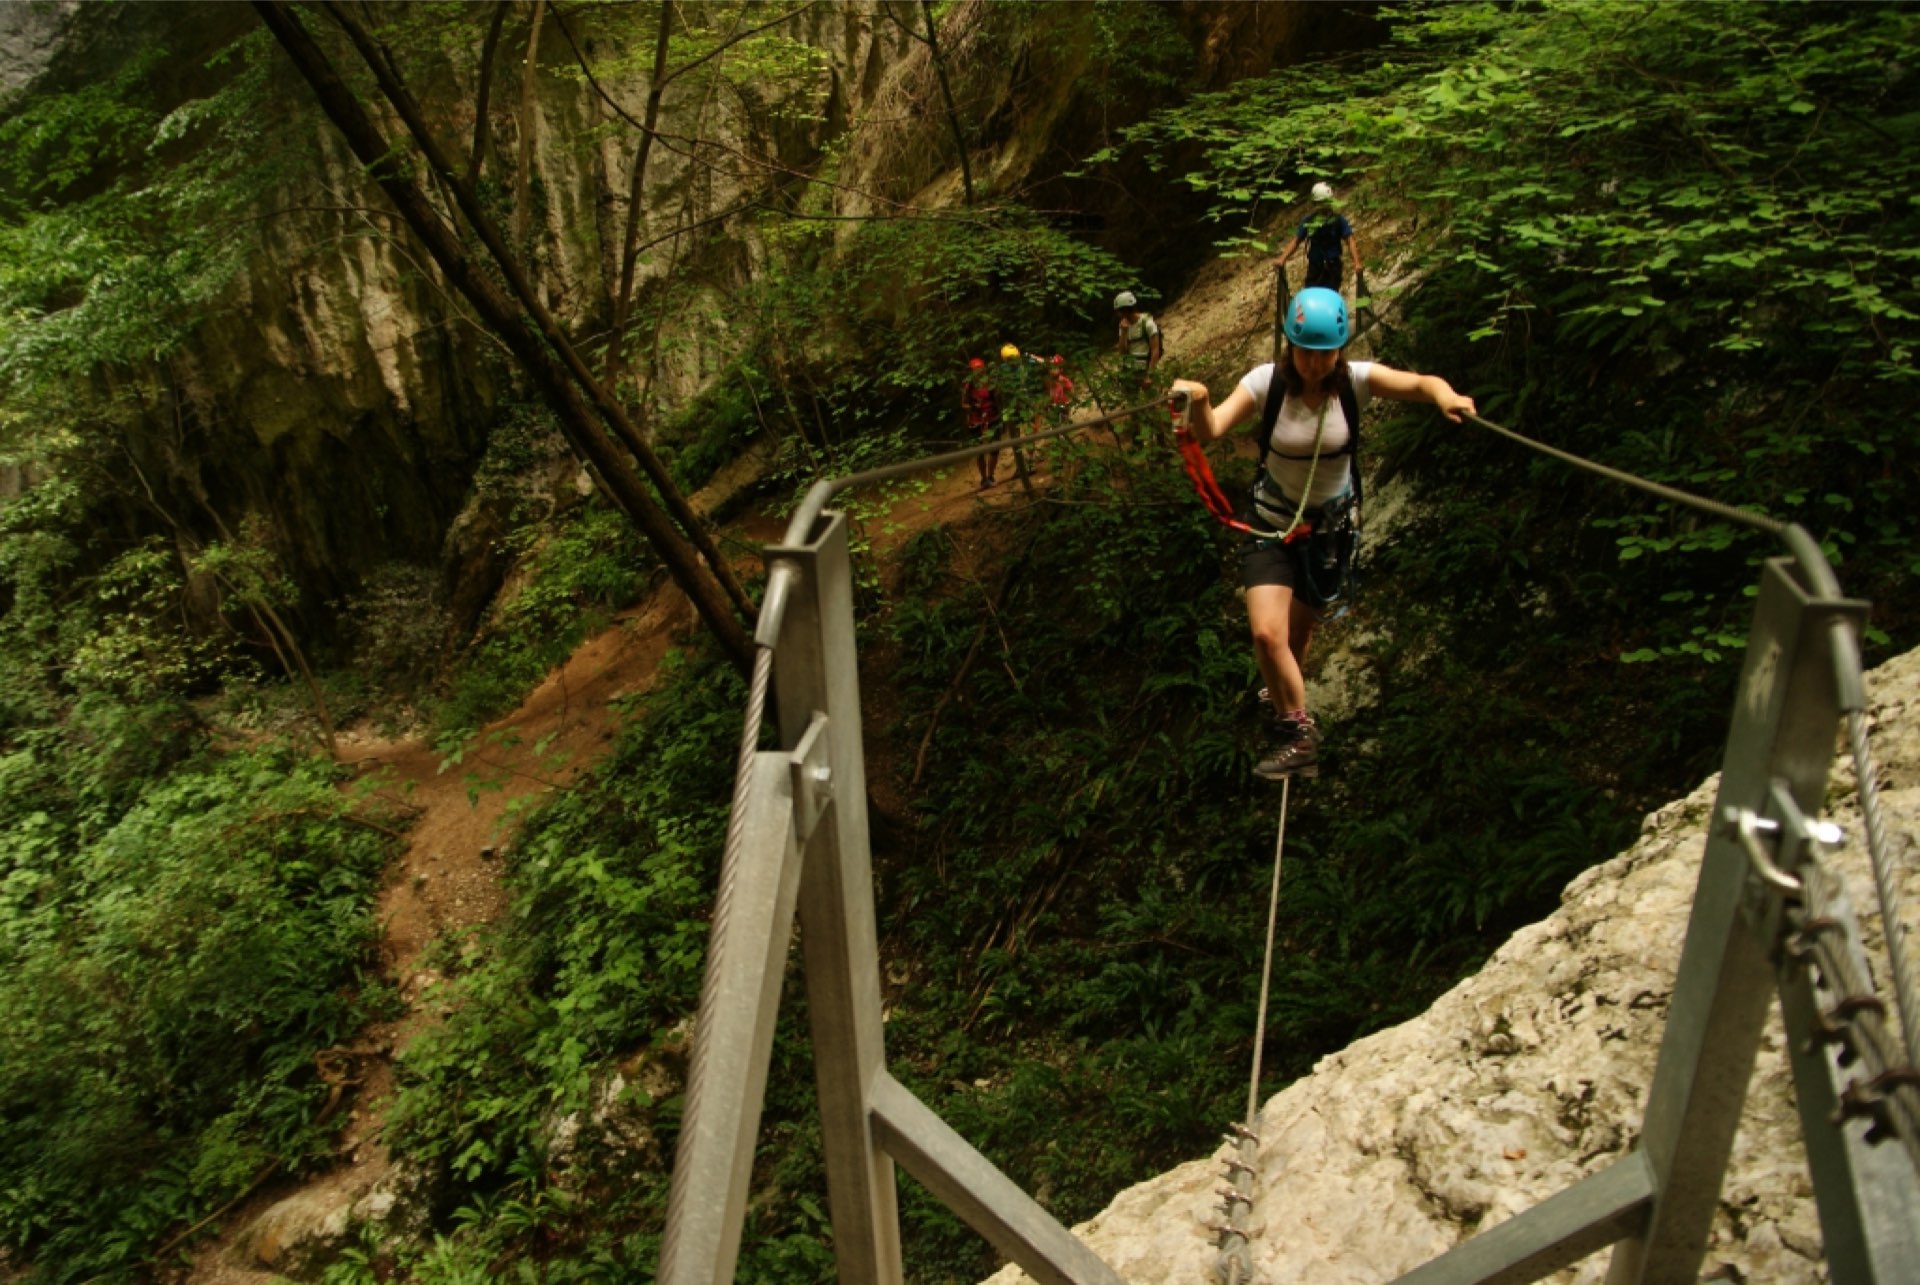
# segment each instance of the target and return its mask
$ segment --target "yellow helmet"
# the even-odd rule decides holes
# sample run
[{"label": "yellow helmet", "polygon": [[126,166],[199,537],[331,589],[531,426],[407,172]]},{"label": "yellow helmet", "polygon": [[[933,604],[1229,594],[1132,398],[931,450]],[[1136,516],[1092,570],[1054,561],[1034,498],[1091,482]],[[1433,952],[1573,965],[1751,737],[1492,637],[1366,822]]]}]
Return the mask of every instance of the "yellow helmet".
[{"label": "yellow helmet", "polygon": [[1011,343],[1007,343],[1002,346],[999,352],[1000,359],[1009,361],[1016,360],[1020,357],[1021,353],[1017,346]]}]

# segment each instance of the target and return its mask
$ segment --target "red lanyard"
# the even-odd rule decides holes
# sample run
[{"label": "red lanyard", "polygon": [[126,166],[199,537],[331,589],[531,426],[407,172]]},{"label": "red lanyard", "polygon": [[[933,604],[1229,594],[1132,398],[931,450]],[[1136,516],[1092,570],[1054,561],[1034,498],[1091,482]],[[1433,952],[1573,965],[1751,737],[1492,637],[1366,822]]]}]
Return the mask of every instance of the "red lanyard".
[{"label": "red lanyard", "polygon": [[1185,470],[1197,494],[1216,521],[1229,528],[1263,540],[1279,539],[1288,544],[1312,531],[1312,522],[1301,521],[1283,536],[1277,532],[1257,530],[1238,518],[1218,484],[1201,444],[1180,420],[1180,414],[1175,413],[1175,437]]}]

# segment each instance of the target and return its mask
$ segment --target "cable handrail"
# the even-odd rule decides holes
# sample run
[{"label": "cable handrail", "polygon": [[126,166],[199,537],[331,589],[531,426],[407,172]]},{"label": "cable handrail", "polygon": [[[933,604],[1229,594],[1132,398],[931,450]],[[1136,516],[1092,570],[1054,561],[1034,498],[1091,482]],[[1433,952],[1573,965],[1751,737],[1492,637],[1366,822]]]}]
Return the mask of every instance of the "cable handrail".
[{"label": "cable handrail", "polygon": [[1749,509],[1725,504],[1598,463],[1533,439],[1472,412],[1463,412],[1467,420],[1533,450],[1589,472],[1655,496],[1781,538],[1808,577],[1808,584],[1819,597],[1839,596],[1839,583],[1822,549],[1802,527]]},{"label": "cable handrail", "polygon": [[[1881,919],[1907,1066],[1920,1066],[1920,990],[1905,954],[1902,935],[1905,919],[1880,813],[1877,785],[1865,734],[1865,697],[1861,680],[1857,641],[1844,622],[1837,622],[1834,654],[1836,670],[1834,676],[1841,709],[1848,717],[1849,747],[1854,762],[1858,797],[1867,835],[1867,848]],[[1537,452],[1655,496],[1780,538],[1794,557],[1811,591],[1820,598],[1839,598],[1842,590],[1824,551],[1803,527],[1744,508],[1728,505],[1615,469],[1538,441],[1469,411],[1465,419]]]},{"label": "cable handrail", "polygon": [[[804,544],[832,497],[854,487],[887,481],[968,461],[982,455],[1009,449],[1016,450],[1092,428],[1108,426],[1165,404],[1163,398],[1156,399],[1100,416],[1032,434],[1017,434],[1010,438],[999,437],[975,445],[813,482],[791,517],[783,540],[789,545]],[[789,586],[786,578],[791,572],[781,563],[770,571],[759,614],[755,640],[760,647],[771,647],[779,635]]]},{"label": "cable handrail", "polygon": [[962,462],[990,452],[1019,448],[1065,436],[1082,430],[1109,425],[1164,405],[1166,399],[1158,397],[1150,401],[1095,418],[1031,434],[1018,434],[951,451],[814,482],[790,520],[786,537],[789,543],[802,543],[832,496],[855,486],[884,481]]}]

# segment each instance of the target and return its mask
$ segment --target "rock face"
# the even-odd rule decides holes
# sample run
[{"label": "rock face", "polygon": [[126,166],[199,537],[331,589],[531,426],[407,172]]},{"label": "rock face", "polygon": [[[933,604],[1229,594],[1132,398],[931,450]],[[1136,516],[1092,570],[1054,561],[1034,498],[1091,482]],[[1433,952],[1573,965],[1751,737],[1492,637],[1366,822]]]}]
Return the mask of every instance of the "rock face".
[{"label": "rock face", "polygon": [[[95,382],[152,502],[207,542],[226,531],[257,530],[302,589],[305,626],[322,629],[333,604],[389,563],[442,568],[452,582],[473,560],[447,540],[473,498],[471,483],[504,403],[517,395],[504,360],[421,250],[395,231],[385,200],[314,105],[312,92],[268,43],[245,56],[267,58],[273,108],[298,122],[303,161],[244,234],[255,241],[246,271],[200,315],[184,344],[146,369],[99,371]],[[481,190],[513,187],[526,195],[521,254],[546,305],[578,342],[605,335],[618,285],[634,163],[655,34],[651,18],[610,10],[551,17],[535,28],[526,5],[501,26]],[[635,280],[641,305],[670,278],[678,292],[654,396],[672,408],[705,387],[730,357],[717,299],[747,281],[749,232],[737,218],[680,239],[662,236],[684,221],[698,222],[785,177],[750,165],[694,166],[681,143],[654,148],[640,197],[645,234]],[[660,124],[675,139],[700,138],[744,156],[763,153],[802,173],[812,166],[902,37],[863,3],[806,7],[785,35],[814,51],[800,72],[731,96],[690,75],[666,91]],[[204,67],[213,52],[258,26],[249,8],[235,5],[89,6],[61,3],[0,5],[0,100],[94,84],[122,69],[143,48],[172,53],[155,91],[168,107],[205,98],[219,78]],[[491,8],[443,11],[439,61],[414,53],[408,69],[427,109],[464,157],[478,93],[480,52]],[[576,40],[601,71],[593,84],[579,73]],[[643,352],[656,341],[651,330],[633,337]]]},{"label": "rock face", "polygon": [[[1634,847],[1573,881],[1554,915],[1510,938],[1478,975],[1456,986],[1419,1018],[1355,1043],[1267,1102],[1255,1192],[1252,1252],[1256,1281],[1348,1285],[1387,1281],[1603,1168],[1629,1148],[1639,1130],[1718,779],[1649,816]],[[1789,1283],[1825,1280],[1820,1233],[1776,1006],[1753,1072],[1702,1278]],[[1215,1219],[1227,1148],[1211,1160],[1194,1162],[1124,1192],[1077,1233],[1128,1281],[1207,1280],[1218,1255],[1205,1224]],[[1912,941],[1920,884],[1920,652],[1887,663],[1868,677],[1881,801]],[[1849,756],[1834,770],[1826,814],[1847,829],[1848,847],[1835,857],[1873,955],[1881,944]],[[1550,1279],[1590,1284],[1605,1278],[1606,1251]],[[1011,1266],[990,1279],[997,1285],[1029,1279]],[[1885,994],[1884,960],[1875,964]]]}]

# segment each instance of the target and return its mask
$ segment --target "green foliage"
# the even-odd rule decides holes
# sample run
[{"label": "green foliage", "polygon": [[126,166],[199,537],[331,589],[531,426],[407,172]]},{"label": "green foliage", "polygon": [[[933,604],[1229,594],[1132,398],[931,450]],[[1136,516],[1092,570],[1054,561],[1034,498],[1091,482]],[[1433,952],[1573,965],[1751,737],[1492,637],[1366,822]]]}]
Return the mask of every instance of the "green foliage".
[{"label": "green foliage", "polygon": [[243,233],[255,205],[303,150],[276,145],[272,131],[287,124],[286,112],[269,110],[263,33],[258,32],[215,57],[205,98],[183,99],[168,51],[152,46],[107,78],[90,80],[74,91],[27,96],[1,120],[0,245],[0,387],[16,400],[66,397],[60,384],[85,376],[95,368],[147,361],[176,347],[203,309],[232,281],[256,239]]},{"label": "green foliage", "polygon": [[542,543],[530,554],[517,581],[504,590],[469,654],[455,670],[449,693],[432,714],[442,749],[451,749],[490,720],[511,710],[545,675],[617,609],[634,601],[646,586],[653,565],[639,535],[623,516],[595,501],[569,511],[548,528],[527,528],[529,533],[545,531]]},{"label": "green foliage", "polygon": [[270,1162],[290,1169],[327,1150],[318,1114],[328,1095],[314,1064],[315,1051],[347,1040],[368,1015],[362,968],[374,930],[370,900],[386,847],[379,833],[348,823],[354,801],[338,792],[332,767],[279,749],[200,759],[164,776],[155,767],[125,811],[108,824],[62,807],[57,768],[28,744],[0,758],[11,787],[0,837],[0,1036],[9,1052],[0,1066],[0,1184],[8,1193],[0,1244],[34,1262],[46,1280],[81,1280],[141,1264],[163,1238],[239,1192]]},{"label": "green foliage", "polygon": [[1030,352],[1083,354],[1090,334],[1106,321],[1114,282],[1135,280],[1134,270],[1017,206],[963,216],[885,219],[858,227],[846,244],[809,267],[804,242],[788,242],[794,265],[771,274],[749,300],[771,353],[762,369],[783,370],[801,353],[826,375],[807,390],[821,409],[817,415],[786,417],[804,435],[820,441],[829,424],[837,440],[874,422],[956,423],[958,381],[970,356],[994,357],[1006,341]]},{"label": "green foliage", "polygon": [[1095,0],[1091,7],[1091,32],[1086,44],[1087,64],[1092,75],[1083,87],[1102,108],[1130,107],[1145,95],[1161,96],[1184,87],[1191,72],[1193,51],[1169,13],[1160,6],[1132,3],[1128,0]]},{"label": "green foliage", "polygon": [[[453,1238],[459,1244],[483,1237],[496,1253],[537,1243],[589,1257],[588,1238],[614,1239],[637,1227],[657,1233],[664,1212],[667,1142],[613,1156],[585,1122],[568,1161],[558,1154],[558,1121],[593,1108],[618,1062],[637,1049],[672,1058],[681,1038],[673,1028],[695,1007],[717,858],[723,843],[744,692],[733,672],[711,656],[671,666],[660,689],[640,701],[610,757],[586,780],[531,818],[510,849],[515,908],[493,949],[447,987],[452,1016],[410,1047],[402,1067],[402,1090],[389,1121],[395,1146],[447,1169],[473,1213]],[[630,1088],[619,1108],[636,1128],[657,1133],[677,1124],[678,1099],[655,1101]],[[652,1258],[616,1249],[626,1273],[651,1268]],[[518,1221],[483,1215],[515,1202],[530,1212]],[[571,1202],[550,1193],[556,1178],[576,1184]]]}]

